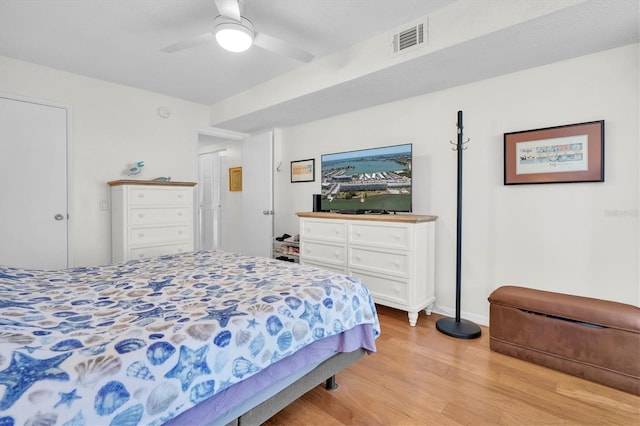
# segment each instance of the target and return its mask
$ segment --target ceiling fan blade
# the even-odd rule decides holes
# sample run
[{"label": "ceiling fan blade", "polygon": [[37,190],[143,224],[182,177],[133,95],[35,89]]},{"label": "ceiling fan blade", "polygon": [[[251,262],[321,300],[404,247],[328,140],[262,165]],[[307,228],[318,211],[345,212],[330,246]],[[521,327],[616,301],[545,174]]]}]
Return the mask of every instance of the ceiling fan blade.
[{"label": "ceiling fan blade", "polygon": [[178,51],[187,49],[208,42],[216,40],[214,34],[209,32],[196,37],[191,39],[181,41],[171,45],[164,47],[161,51],[168,53],[172,53]]},{"label": "ceiling fan blade", "polygon": [[215,0],[216,6],[221,16],[234,20],[241,23],[241,16],[239,0]]},{"label": "ceiling fan blade", "polygon": [[314,55],[308,52],[291,45],[284,41],[275,37],[262,33],[256,33],[254,39],[253,43],[262,48],[284,56],[285,56],[304,62],[310,62],[314,59]]}]

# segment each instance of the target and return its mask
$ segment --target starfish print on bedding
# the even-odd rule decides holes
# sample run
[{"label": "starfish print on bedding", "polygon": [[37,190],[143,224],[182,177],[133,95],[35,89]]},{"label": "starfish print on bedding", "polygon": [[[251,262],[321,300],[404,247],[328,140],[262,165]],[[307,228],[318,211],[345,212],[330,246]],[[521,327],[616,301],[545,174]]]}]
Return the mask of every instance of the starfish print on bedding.
[{"label": "starfish print on bedding", "polygon": [[71,352],[47,359],[37,359],[13,350],[11,362],[8,368],[0,372],[0,384],[6,386],[4,394],[0,402],[0,410],[5,410],[12,406],[35,382],[42,380],[46,380],[69,381],[69,376],[66,372],[59,368],[59,365],[73,353]]},{"label": "starfish print on bedding", "polygon": [[236,316],[244,316],[248,314],[241,312],[236,312],[238,305],[234,305],[227,308],[218,310],[210,308],[206,309],[208,314],[207,316],[199,319],[200,321],[205,320],[217,320],[222,327],[226,327],[231,317]]},{"label": "starfish print on bedding", "polygon": [[165,279],[167,280],[159,281],[150,281],[148,282],[148,286],[152,288],[154,292],[158,292],[161,290],[165,287],[171,286],[175,286],[175,284],[171,283],[171,279]]},{"label": "starfish print on bedding", "polygon": [[42,348],[42,346],[23,346],[15,349],[21,350],[25,350],[27,351],[31,354],[38,350]]},{"label": "starfish print on bedding", "polygon": [[140,320],[148,318],[162,318],[166,310],[160,307],[156,307],[156,308],[147,311],[136,313],[130,313],[129,315],[138,317],[130,322],[133,322],[140,321]]},{"label": "starfish print on bedding", "polygon": [[59,331],[64,334],[68,334],[75,331],[94,328],[90,322],[85,322],[73,323],[66,321],[61,321],[58,325],[54,327],[48,328],[45,330],[54,330]]},{"label": "starfish print on bedding", "polygon": [[0,309],[9,307],[30,308],[33,303],[22,302],[18,302],[5,299],[1,300],[0,301]]},{"label": "starfish print on bedding", "polygon": [[56,408],[61,405],[65,404],[69,407],[71,407],[71,405],[75,399],[81,399],[81,397],[76,395],[77,388],[72,391],[67,393],[62,392],[58,392],[60,397],[60,401],[59,402],[55,404],[54,408]]},{"label": "starfish print on bedding", "polygon": [[328,279],[324,279],[324,280],[312,282],[311,286],[316,287],[320,287],[324,288],[326,295],[329,296],[331,295],[331,289],[343,290],[344,289],[340,286],[335,284],[330,280]]},{"label": "starfish print on bedding", "polygon": [[304,300],[305,309],[304,313],[300,317],[308,322],[310,329],[313,329],[316,323],[320,322],[321,323],[323,322],[322,318],[320,314],[320,304],[315,304],[313,305]]},{"label": "starfish print on bedding", "polygon": [[23,278],[33,277],[33,275],[32,274],[22,273],[18,273],[14,275],[10,275],[4,272],[0,272],[0,278],[4,279],[19,280]]},{"label": "starfish print on bedding", "polygon": [[180,354],[178,362],[170,371],[165,374],[165,378],[176,378],[180,380],[182,385],[182,391],[185,392],[197,376],[205,374],[210,374],[211,372],[206,362],[206,354],[208,351],[208,346],[203,346],[199,349],[193,350],[183,345],[180,348]]}]

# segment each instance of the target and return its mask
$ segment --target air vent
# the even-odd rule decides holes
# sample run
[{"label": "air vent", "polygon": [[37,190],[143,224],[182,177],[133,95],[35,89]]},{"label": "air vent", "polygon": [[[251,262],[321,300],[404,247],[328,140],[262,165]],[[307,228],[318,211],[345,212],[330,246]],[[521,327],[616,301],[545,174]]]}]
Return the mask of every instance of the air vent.
[{"label": "air vent", "polygon": [[421,22],[407,27],[406,26],[392,34],[392,54],[395,55],[421,47],[425,41],[425,22]]}]

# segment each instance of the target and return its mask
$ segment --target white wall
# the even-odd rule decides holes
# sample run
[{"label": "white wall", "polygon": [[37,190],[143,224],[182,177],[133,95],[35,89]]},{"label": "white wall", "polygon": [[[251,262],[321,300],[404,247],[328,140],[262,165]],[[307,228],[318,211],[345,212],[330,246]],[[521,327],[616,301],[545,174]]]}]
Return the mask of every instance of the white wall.
[{"label": "white wall", "polygon": [[[275,175],[275,235],[297,232],[296,211],[311,211],[311,194],[320,191],[320,154],[407,142],[414,143],[414,212],[437,215],[436,294],[440,311],[452,313],[455,302],[455,238],[456,156],[448,142],[455,139],[456,111],[464,110],[465,136],[472,138],[464,158],[464,178],[463,317],[487,324],[489,292],[501,285],[512,284],[620,301],[640,306],[639,265],[639,172],[639,61],[637,44],[364,110],[276,132],[275,166],[282,165]],[[110,212],[99,210],[100,199],[109,199],[107,181],[125,177],[121,173],[130,162],[142,159],[146,161],[144,179],[168,174],[174,180],[196,180],[197,129],[208,127],[208,107],[156,94],[0,57],[0,91],[72,106],[73,191],[72,222],[75,266],[106,263],[110,260]],[[605,119],[606,183],[502,186],[502,133],[600,119]],[[316,182],[290,184],[290,161],[316,157]],[[241,208],[241,193],[228,193],[228,215]],[[170,119],[161,119],[156,113],[158,106],[167,106],[172,112]],[[239,150],[228,158],[228,167],[242,164]],[[237,251],[233,237],[224,248]],[[234,223],[228,230],[240,229],[242,223]]]},{"label": "white wall", "polygon": [[[109,263],[111,258],[110,211],[99,210],[100,200],[110,200],[107,181],[125,178],[124,171],[131,162],[145,160],[145,167],[140,178],[151,179],[160,176],[170,176],[175,181],[194,181],[196,177],[197,128],[207,128],[209,107],[150,92],[72,74],[0,56],[0,91],[12,94],[69,105],[72,109],[72,175],[73,181],[71,215],[73,257],[75,266]],[[160,118],[156,110],[161,106],[168,107],[172,115],[166,119]]]},{"label": "white wall", "polygon": [[[488,294],[499,286],[509,284],[612,300],[640,306],[639,266],[639,175],[638,171],[639,101],[639,48],[636,44],[450,89],[282,130],[280,160],[286,166],[275,178],[276,212],[275,235],[297,231],[296,211],[311,211],[312,194],[320,191],[320,155],[326,153],[410,142],[414,144],[414,213],[439,215],[436,225],[436,291],[438,310],[452,315],[455,305],[456,155],[448,141],[456,139],[457,110],[464,111],[464,134],[471,139],[464,154],[462,317],[488,325]],[[503,186],[503,133],[605,119],[605,183]],[[316,158],[316,182],[289,184],[288,170],[290,160]]]}]

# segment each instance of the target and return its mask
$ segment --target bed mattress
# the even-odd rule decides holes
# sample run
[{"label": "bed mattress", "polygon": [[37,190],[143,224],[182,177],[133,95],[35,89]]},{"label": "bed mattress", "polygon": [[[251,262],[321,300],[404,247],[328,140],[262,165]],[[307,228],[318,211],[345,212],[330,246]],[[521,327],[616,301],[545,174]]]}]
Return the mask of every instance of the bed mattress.
[{"label": "bed mattress", "polygon": [[372,297],[363,284],[340,274],[264,258],[249,257],[220,251],[203,251],[124,263],[51,272],[0,267],[0,424],[96,425],[103,424],[161,424],[250,377],[315,342],[368,323],[375,338],[380,332]]}]

